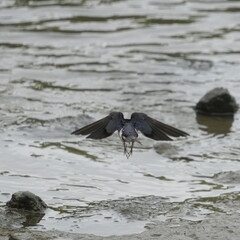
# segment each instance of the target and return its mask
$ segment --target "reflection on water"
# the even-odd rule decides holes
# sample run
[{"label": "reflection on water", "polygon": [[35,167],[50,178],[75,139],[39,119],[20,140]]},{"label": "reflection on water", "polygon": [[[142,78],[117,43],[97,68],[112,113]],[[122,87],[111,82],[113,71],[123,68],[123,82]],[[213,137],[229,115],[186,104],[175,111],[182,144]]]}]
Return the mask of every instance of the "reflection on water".
[{"label": "reflection on water", "polygon": [[[103,235],[129,233],[135,230],[141,232],[145,222],[141,222],[141,218],[128,220],[127,210],[130,215],[136,210],[130,207],[103,209],[101,203],[108,200],[110,205],[115,199],[130,199],[128,203],[140,201],[139,207],[145,204],[142,198],[154,196],[148,209],[140,208],[145,215],[165,218],[161,200],[181,202],[187,199],[206,199],[240,190],[239,186],[230,181],[218,185],[218,179],[210,177],[223,172],[240,170],[239,161],[239,113],[232,119],[208,118],[204,116],[195,116],[192,106],[210,89],[221,86],[227,87],[240,103],[239,65],[240,61],[239,50],[239,1],[219,0],[215,1],[149,0],[128,0],[124,1],[108,0],[77,1],[73,0],[32,1],[27,0],[2,0],[0,4],[0,85],[0,201],[3,205],[13,192],[28,190],[40,196],[54,210],[47,213],[36,227],[37,229],[51,227],[68,231],[92,233],[92,226],[97,230],[93,233]],[[122,145],[116,134],[105,140],[91,140],[70,135],[72,131],[107,115],[110,111],[122,111],[126,116],[135,111],[142,111],[159,120],[188,132],[190,136],[186,139],[177,139],[173,142],[157,143],[141,136],[142,145],[137,145],[132,158],[127,160],[122,153]],[[96,207],[89,218],[86,213],[93,203]],[[159,211],[154,214],[157,205]]]},{"label": "reflection on water", "polygon": [[45,214],[38,214],[34,213],[36,214],[30,213],[24,213],[25,217],[26,217],[26,221],[23,224],[23,226],[27,227],[31,226],[35,226],[41,221]]},{"label": "reflection on water", "polygon": [[201,114],[197,114],[196,117],[197,123],[200,125],[199,128],[200,129],[208,133],[213,134],[226,134],[230,132],[234,119],[234,117],[216,117],[206,116]]}]

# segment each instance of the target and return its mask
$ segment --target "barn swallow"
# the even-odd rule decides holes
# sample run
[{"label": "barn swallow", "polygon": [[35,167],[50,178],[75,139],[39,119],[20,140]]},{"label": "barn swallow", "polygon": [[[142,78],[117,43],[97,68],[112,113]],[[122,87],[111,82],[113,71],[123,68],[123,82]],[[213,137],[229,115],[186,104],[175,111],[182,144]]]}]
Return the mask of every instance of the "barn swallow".
[{"label": "barn swallow", "polygon": [[[116,131],[118,131],[119,136],[123,143],[124,153],[128,159],[132,154],[135,141],[138,142],[138,131],[140,131],[143,135],[147,137],[158,141],[161,140],[170,141],[173,139],[168,136],[177,137],[190,135],[183,131],[168,125],[150,117],[144,113],[132,113],[130,119],[125,119],[122,112],[111,112],[108,116],[72,132],[71,134],[80,135],[88,135],[87,138],[94,139],[101,139],[106,138],[112,135]],[[127,143],[131,144],[130,145],[130,150],[127,149]]]}]

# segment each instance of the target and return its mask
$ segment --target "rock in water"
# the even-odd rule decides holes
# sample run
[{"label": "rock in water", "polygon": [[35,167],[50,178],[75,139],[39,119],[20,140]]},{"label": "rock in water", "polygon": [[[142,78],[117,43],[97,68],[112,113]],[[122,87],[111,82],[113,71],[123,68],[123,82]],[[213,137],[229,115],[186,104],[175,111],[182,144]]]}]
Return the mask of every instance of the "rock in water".
[{"label": "rock in water", "polygon": [[47,205],[41,198],[34,194],[28,191],[20,191],[13,194],[11,199],[8,203],[7,201],[7,206],[11,208],[15,208],[25,210],[34,212],[43,213],[47,207]]},{"label": "rock in water", "polygon": [[238,106],[234,97],[230,95],[229,91],[227,89],[223,88],[215,88],[205,94],[196,105],[195,109],[197,113],[202,114],[218,116],[232,116],[238,110]]}]

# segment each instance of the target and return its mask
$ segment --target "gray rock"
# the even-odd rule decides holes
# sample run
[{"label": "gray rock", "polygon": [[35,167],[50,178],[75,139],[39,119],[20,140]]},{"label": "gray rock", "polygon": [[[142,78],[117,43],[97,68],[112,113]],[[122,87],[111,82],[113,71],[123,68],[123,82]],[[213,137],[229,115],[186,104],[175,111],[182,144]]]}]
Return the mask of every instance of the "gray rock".
[{"label": "gray rock", "polygon": [[8,203],[7,201],[7,207],[11,208],[15,208],[29,211],[34,212],[43,213],[47,207],[47,204],[39,197],[32,193],[28,191],[20,191],[13,194],[11,199]]},{"label": "gray rock", "polygon": [[203,96],[197,104],[195,108],[196,112],[202,114],[220,116],[231,116],[238,110],[238,106],[234,97],[230,95],[229,91],[227,89],[223,88],[214,88]]}]

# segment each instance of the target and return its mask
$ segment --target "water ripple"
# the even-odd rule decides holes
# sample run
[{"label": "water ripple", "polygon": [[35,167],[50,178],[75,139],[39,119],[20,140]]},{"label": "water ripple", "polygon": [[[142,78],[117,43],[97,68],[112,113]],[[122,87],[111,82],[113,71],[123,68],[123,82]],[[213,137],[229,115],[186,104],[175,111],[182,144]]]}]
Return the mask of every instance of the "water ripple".
[{"label": "water ripple", "polygon": [[[0,139],[1,164],[0,181],[0,203],[6,202],[12,193],[26,188],[39,195],[51,206],[51,210],[41,223],[45,227],[61,229],[78,232],[83,231],[107,234],[130,233],[135,229],[142,232],[146,221],[160,217],[164,220],[168,216],[179,216],[178,211],[184,213],[189,212],[182,205],[187,202],[190,209],[205,213],[226,211],[223,199],[229,199],[239,191],[239,112],[231,119],[219,119],[196,116],[193,107],[206,92],[215,87],[227,87],[239,103],[240,84],[239,79],[240,48],[239,1],[202,1],[164,0],[160,1],[146,0],[94,0],[90,1],[80,0],[2,0],[0,4]],[[123,154],[122,143],[116,134],[105,140],[91,140],[69,134],[74,130],[106,116],[110,111],[122,111],[128,117],[133,112],[142,111],[157,119],[188,132],[190,136],[186,139],[177,139],[172,142],[154,142],[140,135],[141,145],[136,145],[132,159],[126,159]],[[121,226],[118,231],[114,226]]]}]

